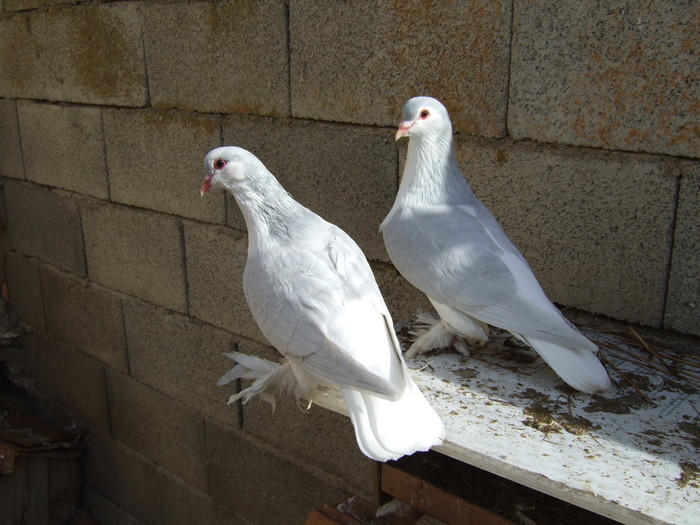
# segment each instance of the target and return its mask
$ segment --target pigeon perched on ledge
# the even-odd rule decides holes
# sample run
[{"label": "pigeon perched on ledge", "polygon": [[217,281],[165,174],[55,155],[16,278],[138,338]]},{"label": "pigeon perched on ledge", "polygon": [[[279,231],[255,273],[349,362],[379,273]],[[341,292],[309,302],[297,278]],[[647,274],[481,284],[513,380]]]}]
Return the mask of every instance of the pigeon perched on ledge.
[{"label": "pigeon perched on ledge", "polygon": [[248,232],[248,255],[243,277],[244,292],[253,317],[264,335],[287,360],[280,366],[254,358],[232,357],[243,367],[229,377],[258,378],[259,383],[247,389],[246,395],[269,394],[276,380],[280,390],[293,392],[299,403],[302,398],[311,402],[318,386],[338,386],[342,391],[360,448],[365,455],[378,461],[387,461],[440,444],[444,436],[443,423],[410,377],[387,309],[368,263],[361,250],[347,234],[292,199],[261,161],[248,151],[235,147],[221,147],[208,152],[204,162],[207,174],[201,188],[202,196],[212,187],[221,187],[232,193],[243,214]]},{"label": "pigeon perched on ledge", "polygon": [[574,388],[587,393],[605,390],[611,386],[607,372],[596,356],[598,348],[577,330],[546,297],[528,263],[508,238],[495,218],[474,194],[457,165],[450,118],[444,106],[431,97],[414,97],[405,104],[396,138],[409,137],[406,163],[394,205],[380,227],[389,256],[400,273],[412,284],[427,295],[440,317],[439,321],[417,340],[408,352],[407,357],[432,349],[445,340],[445,331],[458,335],[471,344],[484,344],[488,339],[488,324],[508,331],[537,351],[562,379]]}]

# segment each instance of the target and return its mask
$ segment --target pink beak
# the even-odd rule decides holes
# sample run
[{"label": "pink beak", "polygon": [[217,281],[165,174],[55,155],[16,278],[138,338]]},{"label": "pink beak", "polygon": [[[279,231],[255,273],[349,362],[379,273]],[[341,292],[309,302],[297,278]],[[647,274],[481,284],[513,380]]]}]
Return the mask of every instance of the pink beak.
[{"label": "pink beak", "polygon": [[205,177],[200,190],[200,196],[204,196],[209,190],[212,186],[212,183],[213,173],[208,173]]},{"label": "pink beak", "polygon": [[400,124],[395,136],[395,140],[398,140],[403,137],[407,136],[410,129],[414,123],[412,122],[406,121],[402,121]]}]

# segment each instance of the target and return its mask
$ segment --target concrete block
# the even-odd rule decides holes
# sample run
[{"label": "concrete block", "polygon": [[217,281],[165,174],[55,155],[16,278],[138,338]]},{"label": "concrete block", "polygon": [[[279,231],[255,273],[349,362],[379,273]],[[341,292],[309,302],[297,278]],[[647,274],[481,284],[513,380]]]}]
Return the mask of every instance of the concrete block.
[{"label": "concrete block", "polygon": [[195,410],[200,411],[226,424],[237,425],[239,420],[238,405],[227,405],[228,398],[233,392],[216,385],[217,380],[232,366],[232,361],[221,354],[234,348],[233,337],[228,333],[179,314],[133,301],[124,304],[131,373],[134,377]]},{"label": "concrete block", "polygon": [[8,230],[13,248],[22,254],[36,257],[80,276],[84,276],[86,272],[80,211],[76,202],[64,194],[28,184],[8,180],[5,184],[5,196],[7,211]]},{"label": "concrete block", "polygon": [[[241,146],[253,152],[278,179],[288,192],[303,204],[329,221],[344,229],[359,245],[370,259],[388,260],[378,228],[391,207],[397,190],[398,178],[397,157],[393,131],[366,127],[304,122],[293,120],[276,120],[247,117],[232,117],[225,122],[223,132],[224,144]],[[243,219],[232,199],[229,225],[244,230]]]},{"label": "concrete block", "polygon": [[687,333],[700,335],[700,256],[700,216],[697,212],[700,208],[700,164],[685,162],[678,165],[682,175],[679,194],[668,292],[665,316],[665,327]]},{"label": "concrete block", "polygon": [[254,523],[303,523],[311,510],[339,498],[346,489],[341,482],[335,483],[316,470],[306,468],[286,458],[278,451],[208,420],[207,425],[207,448],[210,478],[211,495],[216,502]]},{"label": "concrete block", "polygon": [[125,207],[91,202],[82,207],[86,254],[90,277],[102,285],[181,312],[187,311],[186,286],[183,249],[179,221],[173,217]]},{"label": "concrete block", "polygon": [[204,423],[200,415],[170,397],[119,372],[107,370],[107,381],[113,434],[116,438],[180,477],[202,491],[207,491],[207,478],[205,454],[205,436]]},{"label": "concrete block", "polygon": [[18,102],[18,111],[25,165],[26,179],[37,183],[61,188],[101,198],[108,198],[108,191],[101,110],[96,108],[63,106],[25,102]]},{"label": "concrete block", "polygon": [[56,5],[77,4],[81,0],[4,0],[5,11],[20,11]]},{"label": "concrete block", "polygon": [[183,482],[174,476],[163,473],[161,477],[162,481],[163,513],[163,523],[170,525],[189,525],[193,524],[204,525],[250,525],[250,523],[244,520],[231,511],[217,505],[210,496]]},{"label": "concrete block", "polygon": [[31,354],[33,372],[37,390],[79,416],[94,428],[106,432],[109,428],[109,415],[103,366],[99,361],[67,345],[58,342],[39,332],[23,336],[24,346]]},{"label": "concrete block", "polygon": [[243,405],[243,431],[248,433],[306,464],[313,465],[342,479],[356,490],[360,490],[368,494],[372,492],[371,484],[373,463],[360,450],[356,442],[354,430],[349,418],[315,405],[308,411],[301,411],[292,397],[278,397],[274,414],[268,403],[255,399]]},{"label": "concrete block", "polygon": [[[154,463],[105,433],[92,431],[86,445],[83,460],[83,469],[85,484],[106,497],[129,515],[144,523],[162,523],[162,504],[161,475]],[[138,426],[148,426],[142,421]]]},{"label": "concrete block", "polygon": [[258,328],[248,308],[243,292],[242,277],[247,255],[247,237],[229,228],[185,222],[185,235],[189,292],[190,314],[216,326],[263,343],[268,343]]},{"label": "concrete block", "polygon": [[138,4],[130,2],[88,4],[63,9],[43,10],[14,14],[0,20],[0,33],[4,35],[0,43],[0,96],[111,105],[141,106],[146,104],[147,96],[140,12]]},{"label": "concrete block", "polygon": [[6,100],[0,99],[0,176],[24,179],[24,172],[18,120],[16,104],[15,100]]},{"label": "concrete block", "polygon": [[129,514],[97,490],[88,485],[83,485],[83,504],[90,512],[100,525],[139,525],[140,522],[133,516]]},{"label": "concrete block", "polygon": [[108,290],[50,267],[42,267],[41,276],[46,316],[47,330],[52,336],[121,371],[127,372],[129,367],[126,351],[124,322],[120,298]]},{"label": "concrete block", "polygon": [[44,312],[44,305],[39,268],[34,260],[13,252],[5,254],[5,262],[6,278],[10,295],[10,303],[20,319],[31,326],[41,331],[46,331]]},{"label": "concrete block", "polygon": [[145,23],[144,28],[150,92],[152,105],[158,108],[178,107],[182,109],[224,113],[250,113],[264,115],[281,116],[289,114],[287,24],[285,4],[282,0],[267,0],[252,3],[242,0],[218,2],[214,4],[200,2],[171,4],[165,9],[156,4],[144,8]]},{"label": "concrete block", "polygon": [[677,182],[677,171],[667,159],[631,154],[614,154],[582,149],[549,147],[530,143],[499,142],[475,139],[459,141],[458,160],[473,189],[499,220],[510,238],[528,260],[548,296],[555,302],[600,314],[657,327],[662,324],[666,278],[670,254]]},{"label": "concrete block", "polygon": [[225,202],[221,192],[213,193],[205,199],[200,198],[199,191],[204,175],[202,164],[205,154],[211,149],[220,145],[220,126],[215,118],[193,116],[189,114],[146,111],[120,111],[105,112],[105,130],[110,176],[111,198],[115,201],[209,222],[223,223],[225,219]]},{"label": "concrete block", "polygon": [[493,2],[462,0],[454,2],[382,2],[368,3],[357,0],[339,3],[317,2],[304,0],[290,3],[290,24],[292,115],[298,117],[376,125],[395,126],[399,121],[402,107],[409,98],[419,95],[431,95],[441,100],[451,112],[455,128],[461,132],[492,137],[503,136],[505,132],[511,15],[512,2],[508,0]]},{"label": "concrete block", "polygon": [[627,1],[611,6],[605,2],[592,5],[582,2],[568,3],[538,0],[529,2],[516,2],[514,6],[513,42],[508,128],[513,137],[568,144],[696,157],[700,156],[700,108],[697,103],[700,83],[700,70],[697,66],[697,51],[700,46],[700,24],[697,2],[671,0],[650,4]]}]

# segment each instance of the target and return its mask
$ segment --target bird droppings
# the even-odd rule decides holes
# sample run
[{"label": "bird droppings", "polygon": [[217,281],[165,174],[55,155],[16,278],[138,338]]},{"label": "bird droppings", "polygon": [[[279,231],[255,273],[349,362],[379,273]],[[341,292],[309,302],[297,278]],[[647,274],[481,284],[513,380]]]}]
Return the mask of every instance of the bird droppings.
[{"label": "bird droppings", "polygon": [[613,414],[629,414],[632,410],[632,408],[638,408],[643,405],[643,401],[637,395],[631,394],[614,398],[608,398],[598,395],[591,396],[591,401],[583,410],[590,413],[595,412],[605,412]]},{"label": "bird droppings", "polygon": [[694,488],[700,488],[700,470],[697,464],[690,462],[681,462],[679,465],[681,469],[680,477],[676,480],[679,486],[683,488],[689,485]]},{"label": "bird droppings", "polygon": [[465,379],[469,379],[477,377],[476,376],[476,372],[474,369],[470,368],[461,368],[456,370],[455,369],[454,373],[461,378]]},{"label": "bird droppings", "polygon": [[547,435],[554,432],[561,432],[562,427],[554,418],[551,412],[545,407],[539,404],[535,404],[525,408],[523,412],[526,417],[523,421],[523,424],[527,426],[535,429]]},{"label": "bird droppings", "polygon": [[519,394],[515,394],[519,397],[526,399],[528,399],[539,402],[543,402],[548,400],[549,396],[532,388],[527,388]]},{"label": "bird droppings", "polygon": [[684,383],[684,382],[674,379],[664,378],[663,383],[663,388],[667,390],[678,392],[682,392],[688,394],[697,394],[698,391],[696,387]]},{"label": "bird droppings", "polygon": [[700,449],[700,418],[696,418],[693,423],[685,422],[679,423],[678,428],[686,434],[690,435],[692,437],[689,437],[682,435],[686,440],[690,442],[693,446]]}]

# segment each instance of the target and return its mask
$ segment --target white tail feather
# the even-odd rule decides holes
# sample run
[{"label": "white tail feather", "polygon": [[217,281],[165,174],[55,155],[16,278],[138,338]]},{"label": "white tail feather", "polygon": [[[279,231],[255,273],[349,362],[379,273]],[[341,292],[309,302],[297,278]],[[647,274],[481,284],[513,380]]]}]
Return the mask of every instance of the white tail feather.
[{"label": "white tail feather", "polygon": [[[442,421],[424,397],[406,371],[406,389],[400,398],[392,401],[369,393],[350,389],[343,389],[343,393],[359,446],[364,454],[378,461],[385,461],[428,449],[443,442],[445,431]],[[253,356],[232,352],[224,355],[239,363],[218,381],[221,386],[237,379],[255,380],[252,385],[229,398],[229,404],[241,400],[244,404],[257,395],[275,408],[275,394],[293,394],[301,408],[301,399],[307,399],[310,407],[312,394],[321,384],[302,369],[286,359],[276,363]]]},{"label": "white tail feather", "polygon": [[513,334],[523,340],[538,352],[551,368],[570,386],[585,393],[591,393],[608,390],[611,386],[610,377],[594,352],[587,349],[578,349],[566,347],[544,340]]},{"label": "white tail feather", "polygon": [[409,377],[406,389],[402,397],[393,401],[364,392],[343,388],[343,393],[359,446],[365,455],[377,461],[386,461],[396,459],[404,455],[409,455],[417,451],[425,451],[436,445],[441,444],[445,436],[445,430],[441,419],[429,404],[413,381]]}]

